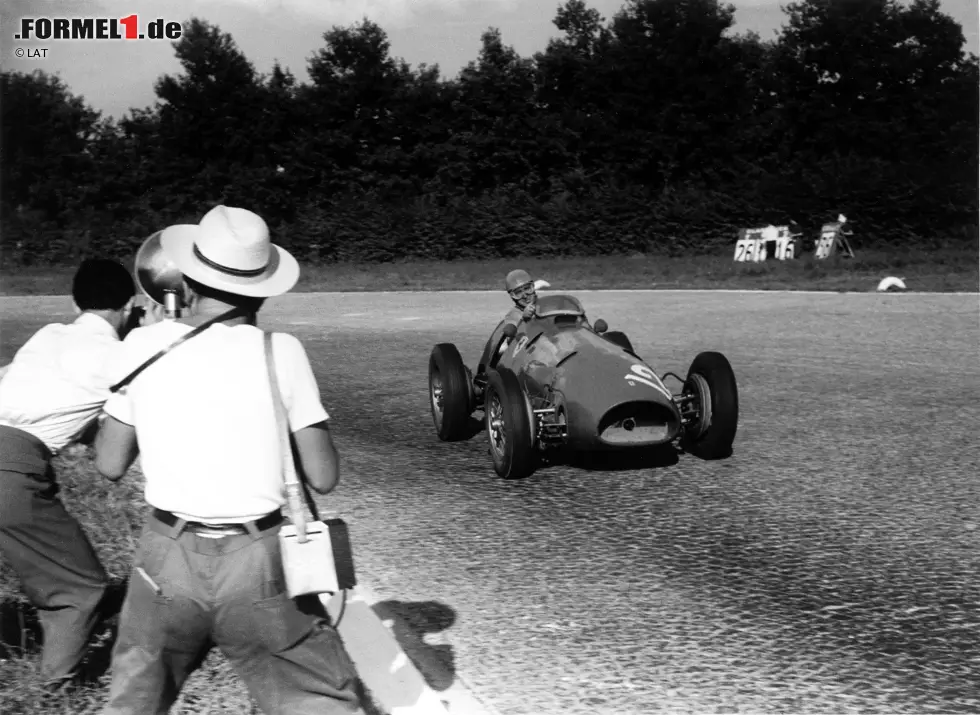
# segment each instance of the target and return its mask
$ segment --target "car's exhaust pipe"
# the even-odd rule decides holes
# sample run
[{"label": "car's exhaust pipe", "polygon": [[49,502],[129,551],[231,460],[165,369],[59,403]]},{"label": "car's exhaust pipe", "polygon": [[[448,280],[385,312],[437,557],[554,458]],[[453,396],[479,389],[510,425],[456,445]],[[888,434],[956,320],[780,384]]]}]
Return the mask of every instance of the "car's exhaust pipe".
[{"label": "car's exhaust pipe", "polygon": [[633,431],[636,425],[635,418],[630,417],[623,420],[623,428],[627,431]]}]

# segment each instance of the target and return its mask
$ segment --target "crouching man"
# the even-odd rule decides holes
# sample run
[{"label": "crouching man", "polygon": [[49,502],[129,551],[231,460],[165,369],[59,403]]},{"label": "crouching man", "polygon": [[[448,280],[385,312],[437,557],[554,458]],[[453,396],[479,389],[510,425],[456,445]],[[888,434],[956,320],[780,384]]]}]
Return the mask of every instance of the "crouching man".
[{"label": "crouching man", "polygon": [[[141,536],[113,654],[110,699],[104,713],[138,715],[167,712],[213,643],[219,647],[245,681],[250,693],[265,713],[300,715],[361,712],[355,669],[336,630],[324,621],[300,611],[286,593],[278,536],[285,500],[278,435],[265,358],[263,331],[256,327],[256,316],[266,298],[286,293],[295,285],[300,271],[293,256],[271,243],[265,221],[248,210],[217,206],[196,225],[175,225],[162,232],[162,248],[186,278],[188,308],[180,321],[157,321],[133,332],[123,344],[121,374],[125,376],[199,325],[212,323],[153,363],[105,403],[106,419],[96,441],[96,468],[112,481],[121,478],[139,454],[150,515]],[[339,461],[308,357],[299,339],[279,332],[273,336],[275,364],[301,476],[322,495],[337,485]]]},{"label": "crouching man", "polygon": [[101,617],[112,615],[103,609],[108,577],[82,526],[66,509],[58,495],[60,489],[50,462],[55,455],[90,432],[116,379],[111,371],[134,305],[135,287],[131,275],[119,262],[93,257],[82,262],[73,279],[72,294],[78,318],[70,324],[49,323],[32,336],[15,355],[13,362],[0,372],[0,555],[17,575],[28,598],[37,609],[44,638],[40,669],[46,689],[54,690],[77,681],[88,642]]}]

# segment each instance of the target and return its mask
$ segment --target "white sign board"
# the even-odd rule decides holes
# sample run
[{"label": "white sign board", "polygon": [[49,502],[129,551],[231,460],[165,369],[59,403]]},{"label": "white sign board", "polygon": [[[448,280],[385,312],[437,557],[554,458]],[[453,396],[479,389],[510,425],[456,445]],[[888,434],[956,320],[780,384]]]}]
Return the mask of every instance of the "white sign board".
[{"label": "white sign board", "polygon": [[795,258],[795,242],[790,233],[788,226],[770,226],[765,228],[753,229],[742,229],[736,245],[734,258],[735,262],[761,262],[771,258],[778,260],[789,260]]},{"label": "white sign board", "polygon": [[816,259],[825,259],[837,253],[845,257],[854,257],[853,250],[848,242],[843,229],[843,225],[846,220],[845,216],[839,216],[838,221],[824,224],[821,228],[819,238],[816,242],[814,255]]}]

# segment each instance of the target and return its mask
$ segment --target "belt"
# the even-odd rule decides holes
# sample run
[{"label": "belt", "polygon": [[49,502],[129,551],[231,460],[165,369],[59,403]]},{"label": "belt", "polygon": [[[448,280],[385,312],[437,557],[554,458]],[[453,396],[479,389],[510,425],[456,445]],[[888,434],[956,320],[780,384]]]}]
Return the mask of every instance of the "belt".
[{"label": "belt", "polygon": [[[252,524],[256,530],[261,532],[280,525],[283,518],[279,509],[251,522],[241,523],[209,524],[204,522],[186,521],[182,530],[197,534],[222,535],[238,535],[251,533],[246,524]],[[166,525],[172,527],[176,526],[181,519],[171,512],[160,509],[154,508],[151,514],[154,518]]]}]

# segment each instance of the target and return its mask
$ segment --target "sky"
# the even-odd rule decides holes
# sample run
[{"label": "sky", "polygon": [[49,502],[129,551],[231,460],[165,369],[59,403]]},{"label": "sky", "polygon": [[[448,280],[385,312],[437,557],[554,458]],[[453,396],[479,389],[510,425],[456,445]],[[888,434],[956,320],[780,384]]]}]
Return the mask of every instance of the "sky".
[{"label": "sky", "polygon": [[[276,59],[305,82],[307,59],[324,45],[322,34],[334,26],[349,26],[367,18],[382,27],[388,35],[391,56],[400,57],[414,67],[439,64],[442,77],[452,77],[479,53],[481,34],[490,27],[499,28],[504,42],[525,57],[545,48],[549,38],[560,34],[552,22],[561,0],[0,0],[0,68],[28,72],[38,69],[60,76],[70,90],[105,115],[119,118],[130,109],[154,105],[153,83],[162,75],[180,72],[170,41],[65,41],[15,40],[20,17],[124,17],[136,13],[142,25],[157,17],[182,23],[194,15],[208,21],[230,35],[259,72],[268,72]],[[734,32],[756,31],[765,39],[775,37],[786,18],[779,6],[788,0],[729,0],[736,8]],[[941,8],[963,26],[967,51],[978,54],[978,0],[940,0]],[[588,6],[597,9],[607,21],[623,6],[625,0],[586,0]],[[20,47],[28,55],[19,59],[14,55]]]}]

